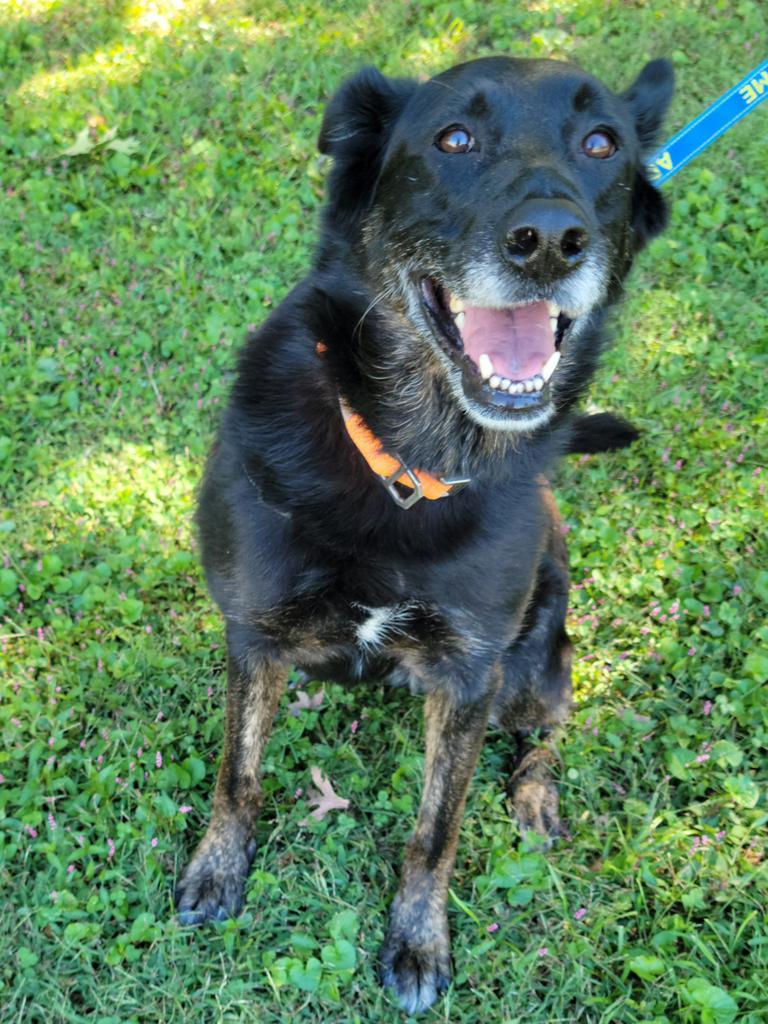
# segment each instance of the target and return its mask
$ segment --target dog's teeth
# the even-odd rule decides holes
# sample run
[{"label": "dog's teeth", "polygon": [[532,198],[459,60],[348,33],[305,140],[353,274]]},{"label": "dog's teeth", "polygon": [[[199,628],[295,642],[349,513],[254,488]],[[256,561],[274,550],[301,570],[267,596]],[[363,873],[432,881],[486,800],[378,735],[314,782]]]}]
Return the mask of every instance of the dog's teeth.
[{"label": "dog's teeth", "polygon": [[460,331],[463,329],[465,317],[465,313],[463,311],[459,311],[459,312],[455,314],[454,319],[456,326]]},{"label": "dog's teeth", "polygon": [[510,379],[503,378],[499,386],[501,391],[508,391],[511,383]]},{"label": "dog's teeth", "polygon": [[522,382],[512,382],[509,389],[509,392],[515,394],[519,394],[523,393],[524,389]]},{"label": "dog's teeth", "polygon": [[492,388],[497,389],[501,382],[501,378],[498,374],[493,374],[490,378],[488,383]]},{"label": "dog's teeth", "polygon": [[562,354],[558,351],[555,351],[548,359],[542,368],[540,374],[544,381],[548,381],[552,376],[559,363]]},{"label": "dog's teeth", "polygon": [[541,391],[544,386],[544,380],[542,376],[537,374],[532,380],[533,386],[535,391]]},{"label": "dog's teeth", "polygon": [[454,314],[464,313],[464,304],[461,300],[456,297],[452,295],[450,299],[449,305],[450,311]]},{"label": "dog's teeth", "polygon": [[560,307],[553,303],[548,301],[548,307],[550,319],[554,318],[556,321],[560,313]]},{"label": "dog's teeth", "polygon": [[480,374],[483,380],[490,378],[494,370],[492,362],[490,358],[487,354],[481,354],[478,362]]},{"label": "dog's teeth", "polygon": [[528,379],[523,382],[524,389],[526,393],[531,393],[534,389],[534,385],[532,379]]}]

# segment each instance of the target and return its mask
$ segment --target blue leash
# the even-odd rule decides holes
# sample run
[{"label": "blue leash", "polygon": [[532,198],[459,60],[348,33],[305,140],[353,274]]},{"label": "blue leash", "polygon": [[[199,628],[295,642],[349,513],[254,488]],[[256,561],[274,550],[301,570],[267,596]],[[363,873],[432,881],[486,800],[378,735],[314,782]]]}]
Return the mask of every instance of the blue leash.
[{"label": "blue leash", "polygon": [[654,155],[648,165],[649,176],[655,185],[660,185],[676,173],[742,118],[768,98],[768,60],[765,60],[668,141],[665,146]]}]

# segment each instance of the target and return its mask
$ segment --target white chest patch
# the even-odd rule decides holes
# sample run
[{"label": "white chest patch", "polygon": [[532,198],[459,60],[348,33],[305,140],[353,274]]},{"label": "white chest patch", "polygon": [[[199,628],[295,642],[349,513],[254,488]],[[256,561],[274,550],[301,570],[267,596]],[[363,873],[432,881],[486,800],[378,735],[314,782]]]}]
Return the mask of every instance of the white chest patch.
[{"label": "white chest patch", "polygon": [[404,626],[409,614],[409,605],[385,605],[377,608],[364,608],[369,617],[356,628],[357,644],[366,651],[370,651],[381,646],[394,635],[405,633]]}]

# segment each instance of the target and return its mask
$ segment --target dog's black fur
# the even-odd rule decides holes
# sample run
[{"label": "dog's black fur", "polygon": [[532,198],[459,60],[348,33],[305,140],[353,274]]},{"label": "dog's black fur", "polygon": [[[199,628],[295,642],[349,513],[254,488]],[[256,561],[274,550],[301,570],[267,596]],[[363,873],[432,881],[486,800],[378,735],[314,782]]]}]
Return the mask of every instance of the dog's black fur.
[{"label": "dog's black fur", "polygon": [[[645,175],[643,157],[654,141],[672,91],[671,68],[661,60],[648,65],[628,91],[616,96],[599,81],[565,63],[494,58],[467,63],[423,84],[365,70],[344,84],[328,105],[319,147],[334,159],[315,267],[248,342],[241,356],[236,384],[202,487],[198,519],[207,579],[226,620],[229,657],[227,732],[210,827],[177,887],[180,920],[191,923],[238,913],[253,848],[252,833],[260,794],[259,760],[291,664],[322,678],[389,679],[426,695],[426,762],[423,800],[381,954],[382,979],[409,1012],[427,1008],[451,976],[445,900],[466,792],[489,720],[520,737],[562,721],[570,704],[569,646],[564,626],[567,596],[567,556],[545,476],[554,459],[569,451],[600,451],[631,442],[635,430],[615,417],[579,417],[573,407],[595,368],[602,342],[603,310],[617,299],[635,253],[666,224],[664,201]],[[489,310],[555,302],[561,363],[542,391],[511,397],[482,382],[470,353],[462,351],[446,307],[449,293]],[[405,510],[392,501],[345,431],[339,406],[340,395],[364,419],[385,450],[432,474],[469,477],[464,491]],[[510,783],[522,827],[557,833],[557,797],[540,747],[524,753]]]}]

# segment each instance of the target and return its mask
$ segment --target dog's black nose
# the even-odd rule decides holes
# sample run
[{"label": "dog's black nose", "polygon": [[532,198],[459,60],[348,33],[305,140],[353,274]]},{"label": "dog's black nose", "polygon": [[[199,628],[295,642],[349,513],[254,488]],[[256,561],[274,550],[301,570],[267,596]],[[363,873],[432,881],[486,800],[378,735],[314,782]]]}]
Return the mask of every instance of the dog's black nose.
[{"label": "dog's black nose", "polygon": [[518,206],[507,224],[502,246],[505,258],[516,267],[538,279],[547,280],[562,276],[580,265],[585,258],[589,242],[589,232],[583,217],[575,203],[565,199],[528,199]]}]

